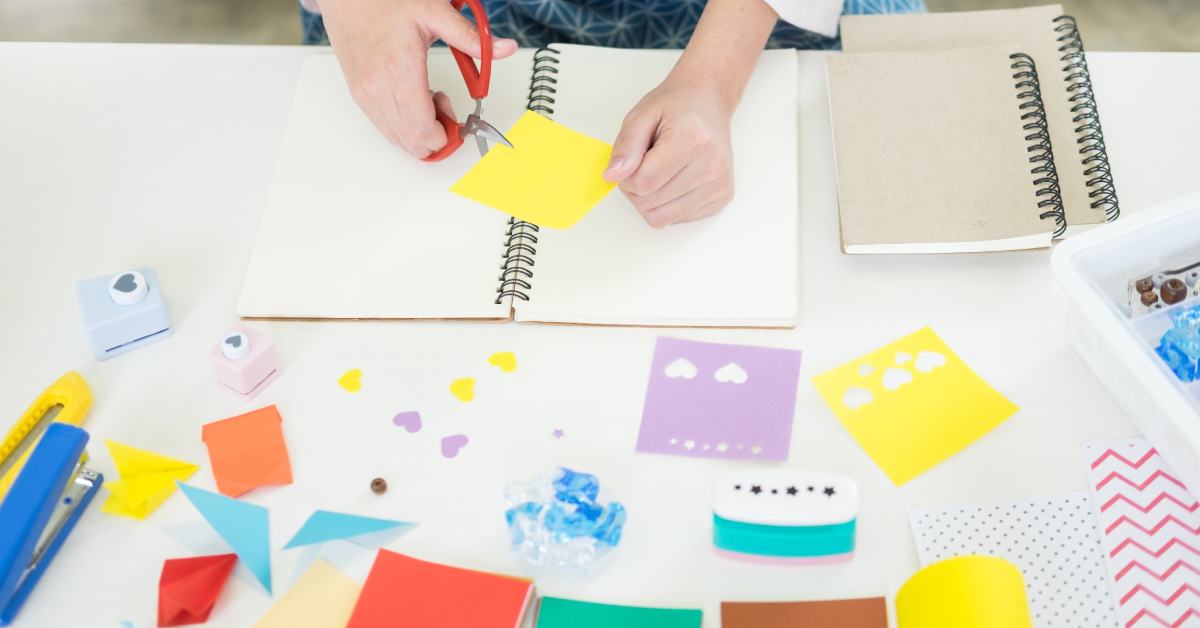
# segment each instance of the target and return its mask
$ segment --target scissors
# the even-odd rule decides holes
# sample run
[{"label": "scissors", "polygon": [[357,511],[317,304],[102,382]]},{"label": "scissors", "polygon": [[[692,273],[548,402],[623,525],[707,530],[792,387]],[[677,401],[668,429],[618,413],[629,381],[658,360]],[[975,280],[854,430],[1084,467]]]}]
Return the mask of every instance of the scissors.
[{"label": "scissors", "polygon": [[462,74],[470,95],[475,101],[475,109],[461,126],[454,118],[435,107],[437,121],[443,125],[447,138],[447,145],[423,159],[428,162],[440,161],[456,151],[464,142],[466,136],[474,135],[481,157],[487,153],[489,140],[511,148],[512,144],[493,126],[481,117],[483,100],[489,91],[493,50],[488,19],[480,0],[452,0],[452,6],[459,11],[466,4],[475,18],[481,45],[480,63],[478,68],[469,54],[453,47],[449,47]]}]

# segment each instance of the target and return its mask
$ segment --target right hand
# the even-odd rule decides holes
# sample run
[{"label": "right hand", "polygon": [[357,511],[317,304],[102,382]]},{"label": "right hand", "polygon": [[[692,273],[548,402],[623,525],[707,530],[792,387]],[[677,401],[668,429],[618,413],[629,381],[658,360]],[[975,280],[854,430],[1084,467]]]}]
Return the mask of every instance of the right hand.
[{"label": "right hand", "polygon": [[[444,129],[436,120],[435,107],[454,118],[449,98],[440,91],[431,95],[428,83],[427,56],[430,46],[439,39],[477,59],[481,56],[480,36],[474,24],[451,6],[448,0],[323,0],[321,7],[330,41],[355,101],[384,136],[417,158],[423,158],[443,147],[448,142]],[[517,46],[515,40],[493,38],[493,58],[500,59],[513,55]]]}]

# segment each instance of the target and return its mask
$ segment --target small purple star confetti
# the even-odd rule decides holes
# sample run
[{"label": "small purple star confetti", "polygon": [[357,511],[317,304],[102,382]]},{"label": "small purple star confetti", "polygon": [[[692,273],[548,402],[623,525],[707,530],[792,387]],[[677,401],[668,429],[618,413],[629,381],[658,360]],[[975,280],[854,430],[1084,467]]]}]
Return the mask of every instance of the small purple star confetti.
[{"label": "small purple star confetti", "polygon": [[564,438],[565,434],[564,430],[560,428],[556,428],[553,432],[552,435],[555,439],[559,439]]}]

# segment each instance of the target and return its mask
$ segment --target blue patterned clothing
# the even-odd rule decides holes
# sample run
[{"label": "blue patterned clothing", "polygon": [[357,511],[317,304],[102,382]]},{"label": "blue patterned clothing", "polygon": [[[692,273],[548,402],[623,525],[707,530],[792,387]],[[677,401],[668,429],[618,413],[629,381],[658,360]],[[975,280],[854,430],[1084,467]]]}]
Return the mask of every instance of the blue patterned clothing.
[{"label": "blue patterned clothing", "polygon": [[[483,0],[494,35],[516,39],[522,47],[539,47],[554,43],[571,43],[624,48],[684,48],[690,38],[705,4],[705,0]],[[781,20],[776,26],[768,43],[769,48],[834,49],[840,48],[840,39],[800,28]],[[904,13],[925,11],[924,0],[844,0],[842,14]],[[300,5],[304,44],[328,44],[328,39],[321,16]]]}]

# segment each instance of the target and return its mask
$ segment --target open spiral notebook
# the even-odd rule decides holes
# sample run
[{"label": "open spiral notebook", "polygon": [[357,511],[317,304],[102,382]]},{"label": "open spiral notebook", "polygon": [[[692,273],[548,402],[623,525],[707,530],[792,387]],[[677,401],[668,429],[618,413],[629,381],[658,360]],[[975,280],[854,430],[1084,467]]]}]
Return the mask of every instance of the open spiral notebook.
[{"label": "open spiral notebook", "polygon": [[1022,9],[902,15],[845,16],[841,26],[845,55],[831,57],[827,63],[836,158],[843,245],[846,253],[935,253],[1040,248],[1075,230],[1118,218],[1120,210],[1079,28],[1058,4]]},{"label": "open spiral notebook", "polygon": [[[267,204],[236,309],[241,317],[281,319],[477,319],[586,324],[669,326],[792,327],[797,323],[799,303],[799,216],[797,180],[797,59],[794,51],[765,51],[732,123],[737,199],[714,218],[657,230],[648,227],[624,197],[614,191],[571,230],[557,231],[518,221],[447,191],[479,156],[471,143],[446,160],[432,165],[417,161],[388,144],[352,101],[333,55],[313,54],[302,69]],[[494,65],[485,118],[504,131],[528,108],[593,137],[613,141],[626,112],[668,74],[680,51],[615,50],[558,44],[549,49],[523,51]],[[461,75],[444,47],[430,52],[430,85],[449,94],[462,116],[468,101]]]}]

